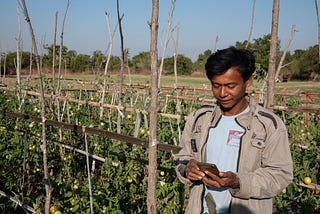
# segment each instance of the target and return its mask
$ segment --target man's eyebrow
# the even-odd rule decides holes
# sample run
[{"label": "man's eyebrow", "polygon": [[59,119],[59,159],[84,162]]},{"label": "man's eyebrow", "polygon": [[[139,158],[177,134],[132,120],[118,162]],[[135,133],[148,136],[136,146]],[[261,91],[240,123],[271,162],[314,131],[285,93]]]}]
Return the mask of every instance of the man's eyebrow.
[{"label": "man's eyebrow", "polygon": [[212,82],[213,85],[216,85],[214,84],[219,85],[227,85],[238,84],[236,82],[224,83],[222,83]]}]

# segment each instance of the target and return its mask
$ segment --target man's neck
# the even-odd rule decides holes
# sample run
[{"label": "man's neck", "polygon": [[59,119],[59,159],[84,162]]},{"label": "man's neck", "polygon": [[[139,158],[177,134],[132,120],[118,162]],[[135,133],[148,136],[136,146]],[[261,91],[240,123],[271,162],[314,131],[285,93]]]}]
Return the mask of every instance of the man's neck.
[{"label": "man's neck", "polygon": [[221,105],[220,107],[222,115],[227,116],[233,116],[238,114],[242,112],[248,107],[249,103],[246,99],[243,99],[239,105],[231,107],[232,108],[226,109],[224,109]]}]

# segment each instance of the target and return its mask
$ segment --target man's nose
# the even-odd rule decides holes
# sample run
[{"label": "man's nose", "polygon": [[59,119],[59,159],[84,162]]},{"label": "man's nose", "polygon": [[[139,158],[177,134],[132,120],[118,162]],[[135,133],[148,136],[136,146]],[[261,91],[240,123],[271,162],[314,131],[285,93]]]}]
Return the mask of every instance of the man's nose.
[{"label": "man's nose", "polygon": [[220,97],[226,97],[228,94],[227,90],[223,85],[220,90]]}]

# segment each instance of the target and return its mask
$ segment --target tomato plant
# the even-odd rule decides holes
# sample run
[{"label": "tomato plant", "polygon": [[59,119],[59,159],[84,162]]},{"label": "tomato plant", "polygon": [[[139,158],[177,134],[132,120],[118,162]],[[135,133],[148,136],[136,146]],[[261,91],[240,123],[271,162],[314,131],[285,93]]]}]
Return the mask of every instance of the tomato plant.
[{"label": "tomato plant", "polygon": [[[51,210],[67,213],[90,213],[89,181],[87,167],[89,167],[92,194],[93,208],[96,213],[146,213],[148,152],[146,148],[93,134],[86,135],[72,130],[66,130],[51,126],[46,126],[48,146],[48,164],[52,191]],[[5,111],[17,112],[19,104],[15,94],[5,91],[0,91],[0,108],[3,112],[0,116],[0,138],[4,140],[0,144],[0,189],[5,192],[11,194],[20,201],[32,207],[36,210],[42,212],[44,208],[44,189],[42,152],[41,148],[42,140],[41,135],[42,127],[40,123],[26,119],[19,119],[6,116]],[[320,137],[319,114],[309,114],[307,125],[303,113],[279,112],[279,116],[283,118],[287,126],[289,135],[294,166],[294,181],[274,198],[275,212],[292,213],[306,213],[319,212],[320,208],[319,195],[312,189],[302,186],[298,183],[308,176],[313,183],[319,183]],[[83,104],[73,102],[61,101],[59,107],[52,100],[46,100],[46,114],[48,119],[58,120],[58,108],[62,122],[116,132],[119,113],[117,109],[106,108],[102,117],[99,116],[100,107],[88,104],[99,100],[100,94],[85,90],[68,92],[68,96],[87,102]],[[174,170],[173,155],[168,152],[158,151],[157,155],[158,159],[157,208],[160,213],[182,213],[186,205],[189,189],[178,181]],[[140,138],[148,140],[149,136],[148,117],[139,113],[125,110],[128,108],[146,110],[150,107],[150,99],[147,92],[144,96],[139,96],[134,90],[124,94],[123,105],[121,112],[121,133],[131,136],[135,134]],[[173,144],[177,143],[185,122],[182,118],[201,104],[197,102],[160,99],[161,105],[160,113],[181,114],[181,120],[158,117],[158,140],[163,143]],[[21,113],[40,117],[40,105],[37,97],[30,96],[25,98],[21,108]],[[16,204],[4,197],[0,197],[0,209],[13,213],[20,209]],[[301,99],[286,99],[286,105],[292,105],[301,104]],[[92,156],[87,159],[85,152],[87,142],[89,153],[103,159],[96,159]],[[114,95],[107,95],[105,103],[114,103]],[[80,149],[82,153],[70,148]],[[52,91],[49,86],[48,92]]]}]

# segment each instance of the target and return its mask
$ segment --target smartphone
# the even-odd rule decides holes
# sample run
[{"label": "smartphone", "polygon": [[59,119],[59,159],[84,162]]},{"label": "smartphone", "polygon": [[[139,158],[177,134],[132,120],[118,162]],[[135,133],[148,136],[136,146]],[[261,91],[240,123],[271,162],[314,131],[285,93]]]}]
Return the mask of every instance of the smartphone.
[{"label": "smartphone", "polygon": [[198,162],[197,164],[199,167],[201,171],[205,171],[205,170],[209,171],[214,174],[218,176],[219,176],[219,171],[216,165],[214,164],[208,163]]}]

